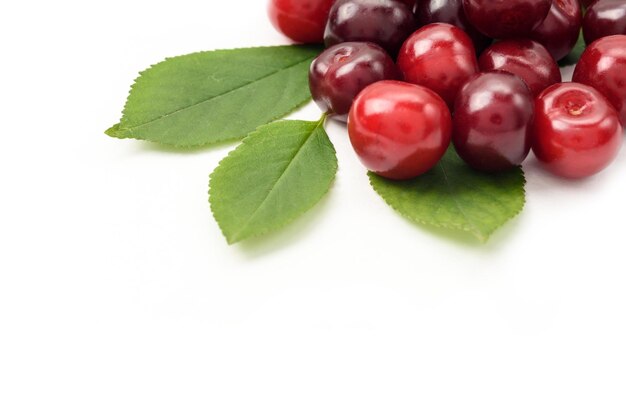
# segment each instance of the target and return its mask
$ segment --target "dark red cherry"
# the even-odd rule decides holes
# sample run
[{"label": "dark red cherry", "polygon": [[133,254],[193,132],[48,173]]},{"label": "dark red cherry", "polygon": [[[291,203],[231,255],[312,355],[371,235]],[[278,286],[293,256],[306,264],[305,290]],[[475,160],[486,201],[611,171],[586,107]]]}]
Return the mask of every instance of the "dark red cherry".
[{"label": "dark red cherry", "polygon": [[399,53],[397,62],[405,81],[424,86],[434,91],[441,96],[448,105],[452,107],[457,94],[462,85],[474,74],[478,72],[478,65],[474,48],[471,40],[465,32],[454,26],[443,23],[435,23],[423,27],[414,33],[406,40]]},{"label": "dark red cherry", "polygon": [[576,83],[562,83],[551,86],[536,98],[536,112],[534,126],[534,137],[533,152],[548,170],[557,175],[568,178],[580,178],[593,175],[607,167],[615,158],[622,144],[622,132],[617,113],[600,92],[591,87]]},{"label": "dark red cherry", "polygon": [[530,38],[544,45],[554,58],[557,61],[568,55],[574,47],[578,39],[582,23],[582,10],[578,0],[553,0],[551,8],[548,15],[540,25],[531,32]]},{"label": "dark red cherry", "polygon": [[269,0],[268,13],[270,20],[276,29],[291,39],[298,42],[305,43],[319,43],[323,42],[324,29],[328,18],[329,11],[334,0]]},{"label": "dark red cherry", "polygon": [[323,112],[327,112],[341,120],[345,121],[355,97],[367,86],[377,81],[400,78],[400,74],[394,62],[384,49],[375,44],[359,42],[348,42],[333,46],[321,53],[312,63],[309,74],[309,83],[313,98]]},{"label": "dark red cherry", "polygon": [[396,180],[403,180],[412,178],[422,174],[431,169],[441,159],[449,145],[451,133],[451,117],[447,106],[439,96],[427,88],[399,81],[381,81],[366,87],[356,99],[351,109],[348,122],[348,129],[351,142],[355,151],[366,168],[382,176]]},{"label": "dark red cherry", "polygon": [[417,14],[418,23],[422,26],[433,23],[447,23],[458,27],[466,32],[472,40],[477,51],[483,51],[493,40],[481,33],[470,24],[465,15],[463,8],[462,0],[449,0],[445,1],[437,0],[422,0],[418,3]]},{"label": "dark red cherry", "polygon": [[580,0],[582,6],[587,7],[591,6],[596,0]]},{"label": "dark red cherry", "polygon": [[404,3],[398,0],[337,0],[331,9],[324,36],[326,47],[350,41],[372,42],[381,46],[394,56],[404,41],[415,29],[416,25],[414,16],[411,9]]},{"label": "dark red cherry", "polygon": [[617,110],[622,124],[626,126],[626,35],[615,35],[599,39],[587,47],[576,66],[573,76],[573,81],[594,87],[604,95]]},{"label": "dark red cherry", "polygon": [[552,0],[463,0],[464,9],[471,24],[484,34],[492,38],[503,39],[501,38],[525,37],[545,19],[550,9]]},{"label": "dark red cherry", "polygon": [[489,72],[475,75],[461,90],[455,102],[453,124],[453,142],[459,156],[474,169],[490,172],[500,171],[510,169],[521,164],[529,153],[532,141],[533,97],[529,89],[521,79],[511,74],[503,72]]},{"label": "dark red cherry", "polygon": [[626,0],[598,0],[588,8],[583,21],[583,31],[585,42],[589,44],[596,40],[606,36],[615,35],[626,35]]},{"label": "dark red cherry", "polygon": [[535,97],[549,85],[561,82],[561,73],[558,65],[547,49],[537,42],[530,40],[519,39],[501,41],[492,45],[483,52],[478,60],[481,71],[499,70],[508,72],[518,76],[526,83]]}]

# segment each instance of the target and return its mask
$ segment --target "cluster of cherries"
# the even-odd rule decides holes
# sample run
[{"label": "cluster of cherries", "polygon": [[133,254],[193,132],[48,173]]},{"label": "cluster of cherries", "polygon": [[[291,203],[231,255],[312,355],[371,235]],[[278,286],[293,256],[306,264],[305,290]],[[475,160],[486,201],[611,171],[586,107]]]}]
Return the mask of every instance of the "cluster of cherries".
[{"label": "cluster of cherries", "polygon": [[[474,169],[489,172],[504,171],[520,165],[532,149],[537,158],[553,173],[567,178],[582,178],[599,172],[614,160],[621,146],[623,128],[626,124],[626,0],[579,0],[540,0],[270,0],[269,15],[276,28],[295,41],[306,43],[325,43],[327,49],[313,61],[310,71],[310,85],[313,98],[323,111],[347,123],[352,146],[365,166],[379,175],[396,180],[410,179],[427,172],[441,159],[452,141],[459,156]],[[557,61],[567,56],[576,44],[582,27],[587,46],[575,69],[572,82],[563,83]]]}]

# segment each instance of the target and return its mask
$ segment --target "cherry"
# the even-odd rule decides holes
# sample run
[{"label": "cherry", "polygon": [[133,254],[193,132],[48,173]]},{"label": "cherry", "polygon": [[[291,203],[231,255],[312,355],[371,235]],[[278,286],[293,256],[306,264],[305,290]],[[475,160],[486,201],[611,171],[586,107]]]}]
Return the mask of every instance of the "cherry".
[{"label": "cherry", "polygon": [[412,178],[422,174],[431,169],[441,159],[449,145],[451,133],[451,116],[446,104],[437,94],[427,88],[399,81],[380,81],[365,88],[356,99],[351,109],[348,121],[348,131],[353,148],[366,168],[384,177],[396,180],[403,180]]},{"label": "cherry", "polygon": [[373,42],[385,48],[390,54],[395,55],[405,39],[412,33],[416,26],[414,16],[411,9],[404,3],[398,0],[337,0],[331,9],[324,36],[326,47],[349,41]]},{"label": "cherry", "polygon": [[520,165],[530,152],[532,140],[533,96],[523,81],[512,74],[498,71],[478,74],[471,78],[459,93],[455,103],[453,123],[453,142],[459,156],[474,169],[489,172],[503,171]]},{"label": "cherry", "polygon": [[470,24],[465,15],[463,8],[462,0],[450,0],[442,2],[441,0],[423,0],[418,3],[417,14],[418,22],[421,26],[433,23],[447,23],[458,27],[463,30],[469,35],[473,42],[476,50],[482,51],[493,41],[489,38],[481,33]]},{"label": "cherry", "polygon": [[268,10],[270,21],[277,30],[296,42],[307,43],[322,43],[324,31],[330,8],[335,0],[270,0]]},{"label": "cherry", "polygon": [[405,81],[424,86],[434,91],[442,97],[449,107],[453,106],[457,93],[464,83],[474,74],[478,72],[478,65],[474,48],[471,40],[465,32],[458,28],[449,24],[441,23],[435,23],[423,27],[414,33],[406,40],[399,53],[397,63],[404,77]]},{"label": "cherry", "polygon": [[576,83],[560,83],[550,87],[537,97],[534,130],[535,141],[533,145],[533,152],[549,171],[559,176],[570,178],[581,178],[593,175],[607,167],[615,158],[621,146],[622,140],[622,131],[616,111],[595,88]]},{"label": "cherry", "polygon": [[552,0],[463,0],[463,5],[467,16],[469,20],[479,31],[492,38],[500,38],[523,37],[528,35],[531,31],[541,24],[549,12]]},{"label": "cherry", "polygon": [[479,59],[479,66],[482,71],[500,70],[509,72],[521,78],[528,86],[535,97],[550,85],[561,82],[561,73],[558,65],[547,49],[537,42],[530,40],[519,39],[502,41],[495,43],[482,53]]},{"label": "cherry", "polygon": [[606,36],[622,34],[626,36],[626,1],[622,0],[599,0],[592,4],[586,12],[583,23],[583,31],[585,42],[589,44],[598,39]]},{"label": "cherry", "polygon": [[582,23],[582,10],[578,0],[553,0],[551,8],[545,20],[536,28],[530,33],[530,38],[544,45],[554,58],[557,61],[568,55],[574,47],[578,39]]},{"label": "cherry", "polygon": [[591,86],[600,91],[617,110],[622,124],[626,125],[626,35],[615,35],[599,39],[587,47],[576,66],[573,76],[573,81]]},{"label": "cherry", "polygon": [[359,92],[368,85],[378,81],[389,79],[400,79],[400,74],[394,62],[384,49],[372,43],[354,42],[348,42],[333,46],[321,53],[312,63],[309,74],[309,83],[313,98],[322,111],[335,115],[339,119],[345,121],[353,101]]}]

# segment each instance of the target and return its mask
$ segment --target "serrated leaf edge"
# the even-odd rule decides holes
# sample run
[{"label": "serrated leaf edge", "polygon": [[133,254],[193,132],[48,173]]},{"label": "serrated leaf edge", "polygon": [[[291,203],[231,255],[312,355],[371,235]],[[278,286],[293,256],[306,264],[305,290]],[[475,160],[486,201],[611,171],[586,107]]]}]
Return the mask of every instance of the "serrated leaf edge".
[{"label": "serrated leaf edge", "polygon": [[525,174],[522,168],[520,166],[520,173],[522,180],[522,187],[523,191],[522,198],[522,203],[519,209],[506,218],[502,223],[489,231],[485,234],[478,230],[458,224],[445,224],[433,221],[428,221],[402,213],[396,206],[387,200],[373,182],[372,179],[378,175],[372,172],[368,172],[369,183],[374,190],[385,202],[389,206],[397,213],[401,216],[417,224],[450,230],[465,232],[472,235],[482,243],[486,243],[494,232],[514,218],[518,216],[523,210],[527,202],[526,198],[525,187],[527,183]]},{"label": "serrated leaf edge", "polygon": [[[121,128],[122,123],[126,117],[129,99],[140,80],[145,74],[156,67],[174,59],[213,52],[228,52],[246,50],[263,49],[267,49],[279,47],[291,47],[295,46],[313,49],[314,45],[294,44],[296,45],[280,45],[224,49],[208,50],[168,57],[158,62],[139,72],[138,76],[134,79],[128,92],[127,97],[122,111],[122,115],[119,122],[107,129],[104,133],[112,138],[121,139],[128,139],[143,140],[182,149],[189,149],[196,148],[208,145],[216,145],[242,139],[250,135],[253,131],[243,136],[232,137],[215,141],[210,141],[194,144],[183,144],[159,141],[145,137],[126,135],[121,133],[129,131],[143,125],[139,125],[132,128]],[[272,123],[287,116],[311,101],[311,96],[307,98],[293,107],[293,108],[269,121],[267,124]],[[281,69],[253,82],[261,80],[286,69]],[[288,69],[306,62],[305,60],[296,63],[285,68]],[[234,89],[224,94],[229,93],[243,87],[241,86]],[[188,107],[194,106],[207,100],[205,100]],[[252,84],[252,83],[244,85],[245,86]],[[154,121],[145,122],[150,123]]]},{"label": "serrated leaf edge", "polygon": [[[256,131],[256,129],[243,136],[238,136],[217,140],[210,140],[206,142],[191,144],[185,144],[170,142],[165,142],[144,137],[118,136],[115,133],[120,131],[119,129],[119,124],[115,124],[104,132],[112,138],[124,140],[128,139],[144,141],[182,150],[191,149],[196,149],[215,145],[215,146],[245,139],[247,137]],[[283,114],[277,116],[266,123],[267,124],[274,123],[283,119],[287,116],[302,108],[304,106],[311,101],[310,97],[295,106],[291,109]]]},{"label": "serrated leaf edge", "polygon": [[[218,221],[217,223],[219,228],[229,245],[235,244],[241,241],[246,240],[264,235],[270,232],[279,230],[291,223],[309,211],[318,204],[321,199],[329,192],[335,179],[338,168],[338,161],[336,155],[336,149],[326,134],[326,139],[323,144],[332,150],[333,157],[333,165],[334,173],[328,185],[327,191],[315,202],[296,215],[289,217],[279,224],[273,227],[262,228],[255,233],[247,236],[242,239],[230,239]],[[209,184],[208,199],[211,212],[214,219],[217,220],[213,205],[214,201],[213,195],[211,194],[213,177],[221,167],[222,162],[231,156],[237,153],[240,147],[246,144],[250,137],[257,133],[261,129],[277,122],[275,121],[259,127],[245,137],[240,145],[228,153],[218,164],[218,165],[209,176]],[[318,129],[323,123],[325,117],[322,118],[298,150],[288,165],[283,172],[284,173],[291,164],[297,155],[311,137],[314,131]],[[266,201],[264,200],[259,207]]]}]

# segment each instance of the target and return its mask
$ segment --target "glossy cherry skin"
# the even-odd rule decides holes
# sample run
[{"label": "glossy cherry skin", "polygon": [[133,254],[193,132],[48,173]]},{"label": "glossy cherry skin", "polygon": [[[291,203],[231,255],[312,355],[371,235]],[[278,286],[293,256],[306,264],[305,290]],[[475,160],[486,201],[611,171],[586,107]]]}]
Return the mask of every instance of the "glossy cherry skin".
[{"label": "glossy cherry skin", "polygon": [[578,39],[582,23],[582,10],[581,6],[577,0],[553,0],[551,8],[548,15],[540,25],[531,32],[530,38],[542,44],[557,61],[568,55],[574,47]]},{"label": "glossy cherry skin", "polygon": [[305,43],[319,43],[323,42],[324,29],[327,21],[329,12],[334,0],[269,0],[268,13],[271,22],[277,30],[296,42]]},{"label": "glossy cherry skin", "polygon": [[398,0],[337,0],[331,9],[324,36],[326,47],[349,41],[359,41],[376,43],[388,51],[394,57],[402,43],[415,29],[416,25],[414,16],[411,9],[404,3]]},{"label": "glossy cherry skin", "polygon": [[458,27],[466,32],[472,40],[477,51],[482,51],[493,41],[473,27],[468,21],[463,8],[462,0],[449,0],[445,1],[437,0],[421,0],[418,4],[416,16],[419,24],[422,26],[433,23],[447,23]]},{"label": "glossy cherry skin", "polygon": [[384,49],[375,44],[360,42],[347,42],[330,47],[319,55],[312,63],[309,73],[309,83],[313,99],[318,105],[322,111],[327,112],[340,120],[346,121],[351,106],[357,95],[367,86],[375,82],[383,80],[396,80],[400,78],[400,74],[394,62]]},{"label": "glossy cherry skin", "polygon": [[591,5],[586,12],[583,23],[583,31],[585,42],[589,45],[596,40],[606,36],[617,35],[626,35],[626,1],[622,0],[599,0]]},{"label": "glossy cherry skin", "polygon": [[455,102],[453,122],[453,142],[459,156],[474,169],[489,172],[496,172],[510,169],[520,165],[529,154],[532,142],[533,96],[523,81],[510,73],[500,72],[488,72],[475,75],[461,90]]},{"label": "glossy cherry skin", "polygon": [[527,36],[531,31],[541,24],[549,12],[552,0],[463,0],[464,9],[471,24],[484,34],[492,38],[498,39]]},{"label": "glossy cherry skin", "polygon": [[441,96],[451,109],[457,94],[464,83],[473,75],[478,72],[478,63],[472,41],[464,31],[452,25],[443,23],[435,23],[423,27],[410,36],[405,42],[400,51],[397,62],[405,81],[424,86],[434,91]]},{"label": "glossy cherry skin", "polygon": [[626,35],[615,35],[599,39],[587,47],[576,66],[573,76],[573,81],[591,86],[600,91],[617,110],[622,124],[626,126]]},{"label": "glossy cherry skin", "polygon": [[399,81],[382,81],[373,84],[364,89],[355,101],[350,112],[348,123],[348,131],[353,148],[366,168],[384,177],[395,180],[411,179],[428,171],[441,159],[449,145],[451,134],[451,117],[447,106],[439,96],[427,88]]},{"label": "glossy cherry skin", "polygon": [[534,126],[534,137],[533,152],[548,170],[557,175],[568,178],[581,178],[593,175],[607,167],[615,158],[622,144],[622,130],[616,111],[598,91],[591,87],[576,83],[562,83],[549,87],[536,98],[536,112]]},{"label": "glossy cherry skin", "polygon": [[482,71],[490,71],[497,70],[509,72],[521,78],[528,86],[535,97],[547,87],[561,81],[561,73],[558,65],[547,49],[537,42],[531,40],[517,39],[497,42],[485,50],[479,58],[479,66]]}]

